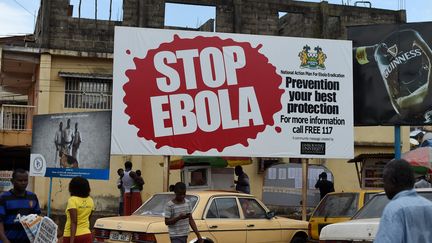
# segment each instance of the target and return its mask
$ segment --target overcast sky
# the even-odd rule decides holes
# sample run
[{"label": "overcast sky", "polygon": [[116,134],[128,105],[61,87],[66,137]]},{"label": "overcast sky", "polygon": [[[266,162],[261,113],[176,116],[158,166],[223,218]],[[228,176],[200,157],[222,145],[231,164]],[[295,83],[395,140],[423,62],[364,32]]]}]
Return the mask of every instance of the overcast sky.
[{"label": "overcast sky", "polygon": [[[7,36],[24,34],[33,32],[40,0],[0,0],[0,36]],[[214,18],[214,8],[199,7],[191,8],[184,8],[174,5],[169,5],[166,9],[166,14],[167,18],[165,24],[171,26],[196,27],[200,25],[210,18]],[[415,22],[432,21],[432,0],[406,0],[405,7],[401,4],[405,1],[397,0],[370,0],[372,7],[396,10],[401,8],[405,8],[407,12],[407,18],[408,22]],[[109,0],[98,0],[98,18],[103,19],[108,19],[109,7]],[[94,17],[94,1],[90,0],[82,0],[82,9],[90,10],[82,12],[81,16],[90,18]],[[117,20],[121,20],[121,6],[122,0],[113,0],[114,5],[112,12],[112,19]],[[327,2],[336,4],[347,3],[354,4],[355,0],[330,0]],[[70,0],[72,5],[76,6],[79,0]],[[318,0],[309,0],[309,2],[321,2]],[[75,10],[73,15],[78,16]]]}]

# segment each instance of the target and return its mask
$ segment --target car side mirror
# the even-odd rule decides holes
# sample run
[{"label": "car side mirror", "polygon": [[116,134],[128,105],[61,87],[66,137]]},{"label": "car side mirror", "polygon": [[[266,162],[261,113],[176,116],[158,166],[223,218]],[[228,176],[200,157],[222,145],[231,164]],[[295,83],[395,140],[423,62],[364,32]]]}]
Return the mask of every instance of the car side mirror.
[{"label": "car side mirror", "polygon": [[270,211],[266,213],[266,218],[269,219],[273,219],[271,218],[275,217],[275,212],[271,211]]}]

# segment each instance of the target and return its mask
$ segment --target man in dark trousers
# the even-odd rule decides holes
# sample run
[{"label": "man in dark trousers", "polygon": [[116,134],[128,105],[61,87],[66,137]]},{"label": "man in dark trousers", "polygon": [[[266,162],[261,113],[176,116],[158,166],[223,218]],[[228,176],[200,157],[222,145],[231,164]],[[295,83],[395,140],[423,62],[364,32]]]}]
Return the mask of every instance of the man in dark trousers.
[{"label": "man in dark trousers", "polygon": [[326,172],[322,172],[319,176],[319,178],[314,187],[320,190],[320,199],[323,199],[326,194],[330,192],[334,192],[334,186],[333,182],[327,180],[327,174]]},{"label": "man in dark trousers", "polygon": [[5,192],[0,195],[0,240],[4,243],[28,243],[30,242],[26,234],[24,229],[19,221],[18,214],[22,216],[33,214],[41,214],[41,212],[37,196],[33,193],[25,190],[28,184],[28,172],[22,169],[16,169],[12,175],[12,179],[13,189]]},{"label": "man in dark trousers", "polygon": [[238,165],[238,166],[235,167],[235,175],[239,177],[234,182],[236,185],[236,191],[237,191],[245,193],[250,194],[250,187],[248,175],[243,171],[242,167]]}]

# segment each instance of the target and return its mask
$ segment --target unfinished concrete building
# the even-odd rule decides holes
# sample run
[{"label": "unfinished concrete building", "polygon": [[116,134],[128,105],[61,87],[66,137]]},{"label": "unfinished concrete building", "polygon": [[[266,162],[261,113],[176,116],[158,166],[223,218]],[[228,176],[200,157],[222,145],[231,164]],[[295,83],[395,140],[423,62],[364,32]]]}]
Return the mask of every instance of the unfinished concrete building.
[{"label": "unfinished concrete building", "polygon": [[[402,23],[406,21],[405,10],[393,11],[344,5],[337,5],[329,4],[325,1],[318,3],[313,3],[288,0],[284,1],[270,0],[261,1],[249,0],[212,0],[178,0],[173,3],[214,6],[216,20],[210,20],[195,30],[212,31],[213,21],[215,21],[215,32],[271,35],[335,39],[346,39],[346,27],[356,25],[395,23]],[[106,53],[113,53],[113,46],[114,26],[125,26],[159,28],[170,28],[164,25],[165,13],[165,4],[170,1],[157,0],[123,0],[123,21],[112,21],[76,18],[72,16],[72,8],[69,4],[69,0],[42,0],[35,33],[35,39],[37,46],[43,48]],[[286,14],[279,18],[280,13]]]}]

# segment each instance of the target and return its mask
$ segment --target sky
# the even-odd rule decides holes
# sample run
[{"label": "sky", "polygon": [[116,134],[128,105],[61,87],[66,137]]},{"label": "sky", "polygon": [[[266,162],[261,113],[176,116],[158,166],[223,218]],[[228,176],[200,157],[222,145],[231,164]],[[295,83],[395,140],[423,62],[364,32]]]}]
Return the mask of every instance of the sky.
[{"label": "sky", "polygon": [[[0,0],[0,36],[9,36],[33,33],[39,6],[41,0]],[[166,4],[166,16],[165,25],[174,26],[189,27],[194,28],[199,26],[210,18],[214,18],[215,14],[215,7],[206,7],[194,6],[190,7],[180,6],[176,4]],[[397,10],[403,8],[407,10],[407,22],[415,22],[432,21],[432,0],[369,0],[374,8],[379,8]],[[109,19],[109,0],[98,0],[98,19]],[[81,12],[81,17],[88,18],[94,18],[94,0],[82,0],[82,9],[90,10]],[[111,20],[122,20],[121,6],[122,0],[113,0],[112,16]],[[328,0],[329,3],[336,4],[345,4],[354,5],[355,0]],[[77,6],[80,0],[70,0],[71,4]],[[320,0],[303,0],[307,2],[320,2]],[[74,9],[73,15],[78,16],[76,9]]]}]

